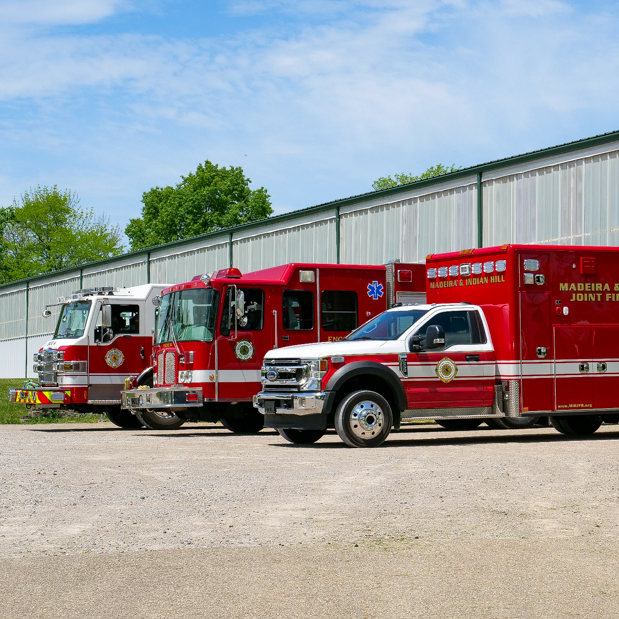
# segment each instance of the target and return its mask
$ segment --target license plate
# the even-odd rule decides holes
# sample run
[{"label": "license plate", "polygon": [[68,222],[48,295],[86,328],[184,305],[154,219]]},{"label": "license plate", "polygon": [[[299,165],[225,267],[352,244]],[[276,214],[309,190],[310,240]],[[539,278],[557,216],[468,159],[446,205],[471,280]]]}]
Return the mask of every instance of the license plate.
[{"label": "license plate", "polygon": [[274,400],[266,400],[265,403],[265,413],[268,414],[275,414],[276,411],[275,402]]}]

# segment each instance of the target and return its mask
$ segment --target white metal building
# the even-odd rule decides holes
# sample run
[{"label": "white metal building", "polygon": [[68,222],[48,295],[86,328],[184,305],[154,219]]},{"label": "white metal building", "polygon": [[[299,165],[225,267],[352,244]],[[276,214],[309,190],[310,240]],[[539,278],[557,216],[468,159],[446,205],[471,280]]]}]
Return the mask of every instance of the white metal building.
[{"label": "white metal building", "polygon": [[407,262],[423,262],[428,254],[509,243],[529,243],[583,245],[619,245],[619,131],[481,165],[391,189],[359,195],[256,222],[47,275],[22,280],[0,287],[0,376],[8,379],[32,374],[32,355],[52,335],[56,320],[40,316],[45,305],[80,288],[95,286],[132,286],[145,283],[178,283],[205,272],[233,265],[246,272],[294,261],[354,264],[382,264],[395,258]]}]

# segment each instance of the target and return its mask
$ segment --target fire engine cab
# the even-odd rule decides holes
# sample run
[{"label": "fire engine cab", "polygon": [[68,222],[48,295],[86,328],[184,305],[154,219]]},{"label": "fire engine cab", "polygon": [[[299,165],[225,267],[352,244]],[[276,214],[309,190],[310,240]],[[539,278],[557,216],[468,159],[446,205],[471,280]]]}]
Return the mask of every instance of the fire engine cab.
[{"label": "fire engine cab", "polygon": [[[123,408],[133,413],[144,424],[153,429],[176,428],[185,421],[220,421],[232,432],[253,433],[263,429],[263,417],[252,407],[252,398],[260,389],[260,370],[265,351],[283,346],[342,340],[346,335],[396,302],[425,301],[425,270],[423,265],[409,265],[393,262],[385,266],[365,266],[318,264],[288,264],[243,274],[235,267],[196,277],[192,281],[166,288],[158,302],[153,354],[155,366],[139,377],[133,377],[123,395]],[[320,365],[307,368],[302,378],[313,383],[321,371]]]},{"label": "fire engine cab", "polygon": [[[619,253],[615,248],[510,245],[429,256],[426,265],[428,304],[398,306],[370,320],[340,342],[272,350],[266,354],[262,372],[262,390],[253,401],[265,418],[265,427],[277,428],[283,437],[294,443],[310,443],[319,439],[328,427],[335,427],[340,438],[349,446],[366,447],[380,445],[402,418],[450,420],[513,418],[548,415],[554,427],[563,434],[581,435],[595,432],[606,415],[615,415],[619,410],[619,320]],[[304,383],[302,378],[314,369],[312,383]]]},{"label": "fire engine cab", "polygon": [[[34,357],[34,372],[38,374],[38,386],[26,389],[10,389],[8,400],[39,408],[71,408],[83,413],[105,413],[114,424],[124,428],[139,428],[142,424],[135,416],[121,409],[121,392],[124,388],[126,375],[139,374],[151,365],[152,335],[155,314],[152,301],[167,286],[149,284],[126,289],[100,287],[80,290],[67,297],[59,297],[60,312],[54,335]],[[49,306],[42,315],[51,317]]]}]

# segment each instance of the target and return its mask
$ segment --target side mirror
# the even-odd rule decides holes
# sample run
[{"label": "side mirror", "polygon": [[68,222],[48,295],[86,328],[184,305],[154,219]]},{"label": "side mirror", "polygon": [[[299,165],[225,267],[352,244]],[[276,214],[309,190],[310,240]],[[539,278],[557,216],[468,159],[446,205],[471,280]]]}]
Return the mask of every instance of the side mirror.
[{"label": "side mirror", "polygon": [[47,309],[43,311],[42,316],[45,318],[47,318],[51,316],[52,314],[52,312],[48,309]]},{"label": "side mirror", "polygon": [[102,328],[112,328],[112,305],[102,305]]},{"label": "side mirror", "polygon": [[235,309],[236,315],[239,318],[243,317],[246,311],[245,306],[244,291],[236,289]]},{"label": "side mirror", "polygon": [[409,347],[409,352],[419,352],[423,350],[423,346],[421,344],[422,339],[423,341],[423,336],[419,334],[414,334],[410,339],[408,343]]},{"label": "side mirror", "polygon": [[439,349],[444,347],[445,343],[445,335],[443,327],[439,325],[431,325],[427,327],[426,336],[426,349]]}]

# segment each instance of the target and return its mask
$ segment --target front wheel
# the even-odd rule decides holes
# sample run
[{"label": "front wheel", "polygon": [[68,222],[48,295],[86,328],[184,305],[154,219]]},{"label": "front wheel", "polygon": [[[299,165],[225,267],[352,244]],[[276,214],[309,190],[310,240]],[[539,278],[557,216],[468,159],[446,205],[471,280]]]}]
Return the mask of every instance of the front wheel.
[{"label": "front wheel", "polygon": [[558,416],[550,418],[552,424],[556,430],[563,434],[570,435],[591,435],[599,428],[602,422],[602,418],[598,415],[579,415],[575,416]]},{"label": "front wheel", "polygon": [[[242,415],[237,411],[229,416],[223,417],[220,420],[223,426],[230,431],[239,434],[256,434],[262,430],[264,426],[264,416],[249,404],[242,407]],[[240,405],[230,408],[240,408]]]},{"label": "front wheel", "polygon": [[112,423],[121,428],[128,429],[138,429],[142,427],[143,423],[134,415],[127,410],[123,410],[120,406],[104,406],[105,414]]},{"label": "front wheel", "polygon": [[455,431],[461,431],[474,430],[485,420],[481,419],[449,419],[447,420],[436,420],[436,423],[441,426],[448,430]]},{"label": "front wheel", "polygon": [[175,430],[181,427],[185,422],[185,421],[172,412],[170,412],[163,410],[159,411],[151,409],[142,410],[136,411],[135,416],[148,428],[154,430]]},{"label": "front wheel", "polygon": [[325,430],[305,430],[283,429],[278,429],[278,433],[287,441],[294,444],[313,444],[325,435]]},{"label": "front wheel", "polygon": [[338,435],[345,444],[352,447],[373,447],[381,445],[389,435],[393,424],[393,415],[390,405],[382,395],[372,391],[363,390],[354,392],[345,397],[338,406],[335,415],[335,427]]},{"label": "front wheel", "polygon": [[524,429],[531,428],[538,423],[539,417],[525,417],[511,418],[503,417],[505,418],[487,419],[486,424],[490,427],[496,429]]}]

